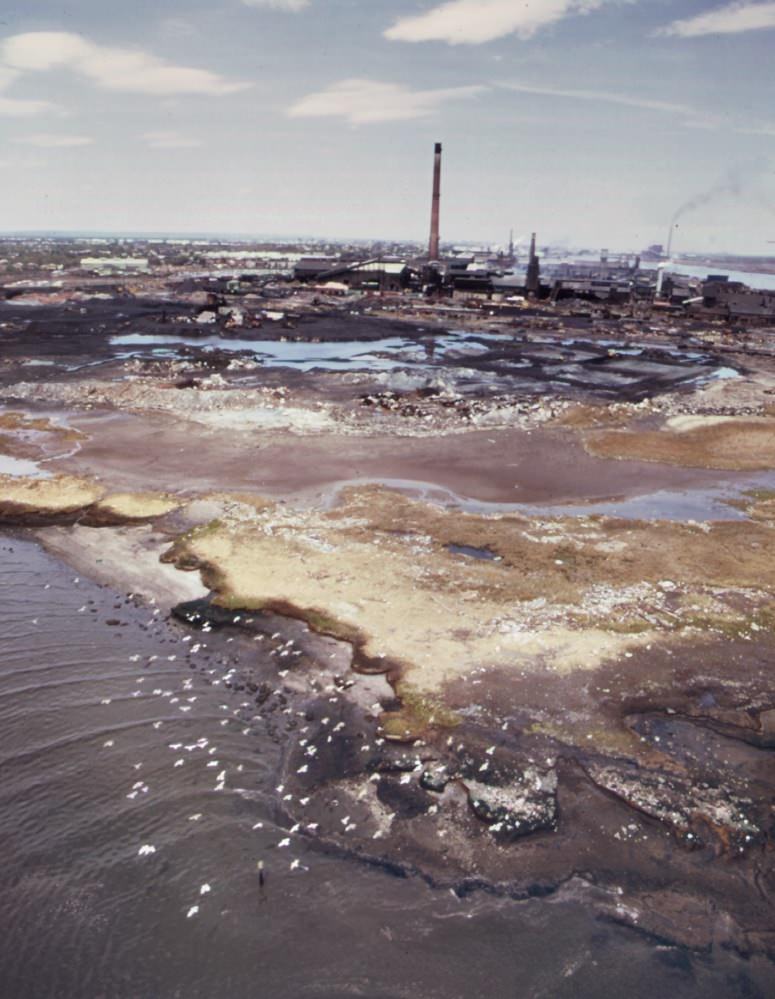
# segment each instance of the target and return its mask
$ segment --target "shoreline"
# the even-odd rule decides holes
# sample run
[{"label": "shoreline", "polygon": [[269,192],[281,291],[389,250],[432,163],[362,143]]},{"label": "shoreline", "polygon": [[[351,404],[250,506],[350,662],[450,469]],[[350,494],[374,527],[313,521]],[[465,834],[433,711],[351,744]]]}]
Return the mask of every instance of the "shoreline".
[{"label": "shoreline", "polygon": [[[118,357],[91,373],[55,367],[21,383],[5,370],[5,442],[42,463],[65,433],[78,433],[77,453],[47,463],[50,478],[0,477],[0,522],[13,524],[85,575],[116,591],[138,594],[195,634],[215,629],[244,652],[229,681],[283,739],[274,803],[288,831],[305,828],[317,847],[466,893],[474,887],[516,898],[558,893],[582,879],[600,900],[600,916],[701,952],[720,946],[775,956],[770,904],[755,889],[769,880],[775,700],[766,670],[775,649],[774,502],[775,372],[769,360],[746,360],[733,379],[704,378],[721,364],[684,346],[671,358],[638,347],[624,328],[617,346],[562,343],[533,329],[530,340],[424,330],[410,348],[386,347],[373,370],[298,370],[262,366],[223,345],[217,353]],[[278,635],[274,673],[248,651],[258,634]],[[372,320],[372,341],[388,330]],[[73,352],[88,350],[86,333]]]}]

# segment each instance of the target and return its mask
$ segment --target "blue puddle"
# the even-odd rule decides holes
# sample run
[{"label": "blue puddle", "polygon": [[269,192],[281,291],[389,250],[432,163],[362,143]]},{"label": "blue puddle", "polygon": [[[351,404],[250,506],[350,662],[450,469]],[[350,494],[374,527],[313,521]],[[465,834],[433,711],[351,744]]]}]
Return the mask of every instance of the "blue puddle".
[{"label": "blue puddle", "polygon": [[[417,343],[410,339],[393,337],[375,341],[344,341],[313,343],[304,341],[272,341],[212,336],[198,337],[128,334],[112,337],[110,342],[119,347],[151,348],[153,355],[167,357],[173,354],[175,345],[211,350],[242,352],[249,352],[267,367],[284,366],[306,371],[316,368],[330,370],[351,370],[361,368],[388,370],[417,363]],[[409,350],[414,354],[408,359],[398,356],[384,358],[383,353],[396,353]],[[145,354],[144,350],[131,351],[135,356]]]}]

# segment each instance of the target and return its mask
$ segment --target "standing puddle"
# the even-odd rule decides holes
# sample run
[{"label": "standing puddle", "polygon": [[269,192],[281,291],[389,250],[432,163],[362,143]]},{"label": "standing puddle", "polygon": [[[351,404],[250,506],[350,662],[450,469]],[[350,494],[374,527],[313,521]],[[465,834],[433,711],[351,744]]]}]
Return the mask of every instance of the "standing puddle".
[{"label": "standing puddle", "polygon": [[[255,339],[223,338],[216,336],[197,337],[193,336],[127,334],[111,337],[111,344],[124,347],[148,348],[150,354],[168,356],[175,345],[228,352],[249,351],[268,367],[283,366],[305,371],[317,368],[332,370],[347,370],[361,368],[388,370],[400,366],[406,366],[417,360],[398,356],[391,358],[380,356],[383,352],[396,352],[417,346],[414,341],[396,337],[373,341],[338,341],[314,343],[305,341],[276,341]],[[143,355],[146,351],[138,350],[131,353]]]},{"label": "standing puddle", "polygon": [[0,454],[0,474],[5,475],[41,478],[49,477],[50,473],[42,469],[36,461],[9,456]]},{"label": "standing puddle", "polygon": [[[730,521],[747,519],[746,500],[754,490],[775,490],[775,474],[767,472],[729,485],[683,490],[662,490],[635,497],[563,504],[513,503],[486,501],[460,495],[437,483],[381,477],[351,479],[331,484],[317,500],[325,510],[336,506],[342,490],[349,486],[361,487],[377,485],[441,507],[458,509],[468,514],[485,515],[521,514],[528,517],[575,517],[604,516],[638,520],[659,520],[679,522]],[[498,560],[498,556],[490,551],[463,545],[448,545],[452,553],[480,559]]]},{"label": "standing puddle", "polygon": [[501,557],[490,549],[450,543],[446,547],[449,552],[453,554],[487,561],[502,561]]}]

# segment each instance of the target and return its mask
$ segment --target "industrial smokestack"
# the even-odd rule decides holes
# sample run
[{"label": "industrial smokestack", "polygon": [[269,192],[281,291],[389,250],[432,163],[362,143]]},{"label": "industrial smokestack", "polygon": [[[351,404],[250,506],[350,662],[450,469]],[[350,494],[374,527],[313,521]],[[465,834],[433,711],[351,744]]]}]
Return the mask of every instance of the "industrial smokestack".
[{"label": "industrial smokestack", "polygon": [[530,253],[526,276],[526,289],[529,294],[537,294],[540,288],[540,266],[538,257],[536,251],[536,234],[532,233],[531,238]]},{"label": "industrial smokestack", "polygon": [[431,224],[429,246],[429,260],[439,260],[440,230],[440,208],[441,186],[441,168],[442,146],[440,142],[435,144]]},{"label": "industrial smokestack", "polygon": [[678,227],[678,224],[674,218],[671,222],[666,249],[666,258],[669,262],[671,260],[673,240],[675,232]]}]

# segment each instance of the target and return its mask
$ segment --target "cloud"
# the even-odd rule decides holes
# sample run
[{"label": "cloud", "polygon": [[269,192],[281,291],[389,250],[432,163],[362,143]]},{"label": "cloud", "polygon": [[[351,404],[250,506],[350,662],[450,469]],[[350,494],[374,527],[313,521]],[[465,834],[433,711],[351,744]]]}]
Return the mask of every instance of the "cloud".
[{"label": "cloud", "polygon": [[194,148],[202,145],[202,140],[186,136],[174,131],[153,131],[144,133],[142,137],[150,148],[157,149],[171,149]]},{"label": "cloud", "polygon": [[251,7],[262,7],[291,12],[297,12],[309,6],[311,0],[242,0],[243,5]]},{"label": "cloud", "polygon": [[55,105],[47,101],[27,100],[7,97],[2,92],[15,82],[19,75],[17,72],[6,67],[0,66],[0,115],[13,116],[19,117],[44,113],[55,110]]},{"label": "cloud", "polygon": [[693,116],[698,114],[697,110],[688,105],[632,96],[616,92],[579,89],[568,89],[527,85],[516,83],[502,84],[506,89],[517,92],[527,94],[610,104],[681,115]]},{"label": "cloud", "polygon": [[0,115],[17,117],[21,117],[45,113],[55,110],[55,106],[49,102],[45,101],[29,100],[10,98],[0,95]]},{"label": "cloud", "polygon": [[775,2],[738,2],[689,18],[675,21],[658,31],[660,35],[684,37],[695,37],[713,35],[733,34],[775,27]]},{"label": "cloud", "polygon": [[537,32],[569,15],[586,13],[603,5],[608,0],[485,0],[450,0],[418,15],[401,18],[384,33],[387,39],[407,42],[442,41],[452,44],[481,44],[515,33],[523,40],[533,37]]},{"label": "cloud", "polygon": [[56,148],[79,147],[93,144],[94,140],[91,137],[60,134],[38,133],[12,139],[15,143],[33,146],[40,148]]},{"label": "cloud", "polygon": [[379,122],[416,119],[430,115],[447,101],[474,97],[488,88],[480,86],[468,86],[445,89],[414,91],[402,84],[387,83],[365,79],[349,79],[330,85],[327,89],[304,97],[288,110],[290,117],[341,117],[353,124],[363,124]]},{"label": "cloud", "polygon": [[771,123],[765,123],[761,124],[757,124],[744,127],[740,127],[735,130],[740,134],[758,136],[775,137],[775,124]]},{"label": "cloud", "polygon": [[208,70],[171,65],[152,55],[141,51],[97,45],[80,35],[66,32],[32,32],[8,37],[0,47],[0,60],[8,67],[19,72],[30,72],[64,68],[82,74],[101,87],[112,90],[163,96],[182,95],[224,96],[244,89],[251,84],[231,82]]}]

